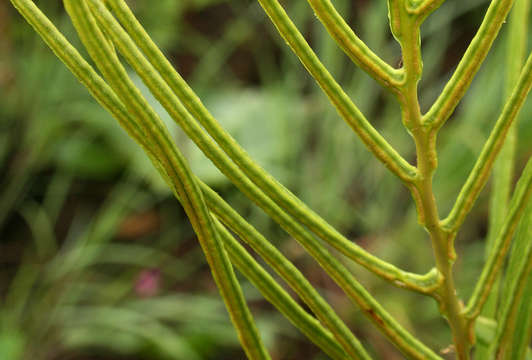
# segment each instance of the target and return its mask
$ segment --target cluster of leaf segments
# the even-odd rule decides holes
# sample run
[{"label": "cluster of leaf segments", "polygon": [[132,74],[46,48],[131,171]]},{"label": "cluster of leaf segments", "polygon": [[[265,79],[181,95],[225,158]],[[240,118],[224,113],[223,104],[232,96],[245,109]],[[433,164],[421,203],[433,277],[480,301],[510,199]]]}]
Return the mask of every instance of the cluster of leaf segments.
[{"label": "cluster of leaf segments", "polygon": [[[512,237],[532,191],[532,161],[528,161],[512,197],[508,211],[472,296],[464,307],[457,296],[452,271],[455,256],[453,240],[487,180],[496,158],[532,86],[532,55],[526,61],[484,146],[451,211],[446,218],[440,220],[432,189],[432,177],[437,166],[436,135],[464,95],[493,43],[513,4],[513,0],[492,0],[481,26],[441,94],[426,114],[420,114],[417,85],[422,73],[420,42],[420,25],[445,0],[388,0],[390,27],[402,50],[403,68],[395,69],[383,61],[360,40],[328,0],[307,0],[324,26],[353,62],[365,71],[396,97],[401,107],[402,121],[414,140],[417,153],[417,166],[412,166],[386,141],[364,116],[322,64],[277,0],[258,0],[287,43],[327,96],[340,115],[357,134],[371,152],[408,187],[415,201],[420,221],[431,237],[437,266],[424,276],[407,272],[370,254],[337,231],[255,163],[213,117],[151,39],[123,0],[64,0],[65,7],[83,43],[102,76],[97,73],[31,0],[10,0],[56,54],[87,88],[95,99],[116,118],[129,135],[141,146],[181,203],[193,226],[245,352],[250,359],[269,359],[234,273],[233,264],[252,282],[273,305],[312,341],[333,359],[370,359],[368,352],[326,301],[297,268],[250,224],[193,173],[158,116],[131,81],[117,54],[121,54],[175,121],[217,167],[250,199],[261,208],[292,237],[297,240],[385,336],[409,359],[442,359],[439,355],[418,340],[404,328],[371,296],[342,263],[329,252],[328,245],[392,284],[433,297],[438,303],[452,330],[456,355],[460,359],[468,359],[470,350],[475,341],[472,329],[500,271]],[[532,246],[528,246],[514,281],[510,299],[497,326],[493,351],[501,358],[513,341],[505,334],[516,325],[518,307],[526,279],[532,271]],[[312,315],[301,307],[229,232],[234,232],[268,263],[312,311]]]}]

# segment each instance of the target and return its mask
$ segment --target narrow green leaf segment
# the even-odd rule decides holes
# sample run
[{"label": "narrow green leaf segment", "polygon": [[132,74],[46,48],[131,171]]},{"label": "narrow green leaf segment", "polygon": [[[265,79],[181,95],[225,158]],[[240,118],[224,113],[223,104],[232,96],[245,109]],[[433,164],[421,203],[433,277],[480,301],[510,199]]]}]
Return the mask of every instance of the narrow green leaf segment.
[{"label": "narrow green leaf segment", "polygon": [[244,349],[250,359],[270,359],[269,355],[263,345],[234,273],[230,262],[224,250],[216,230],[213,224],[198,186],[185,160],[171,140],[168,132],[156,114],[134,86],[123,67],[119,64],[118,59],[93,18],[86,3],[78,0],[64,0],[65,6],[82,41],[106,79],[124,103],[128,111],[132,113],[146,139],[146,144],[152,148],[161,166],[165,171],[193,226],[211,269],[214,277],[239,336]]},{"label": "narrow green leaf segment", "polygon": [[[218,220],[215,220],[216,226],[223,240],[231,260],[235,265],[261,292],[269,301],[308,337],[334,359],[345,359],[347,355],[339,344],[335,340],[331,333],[323,328],[317,320],[311,316],[296,303],[283,289],[253,258],[233,237],[223,226]],[[366,359],[370,358],[360,344],[357,342],[356,352],[354,352],[355,358]]]},{"label": "narrow green leaf segment", "polygon": [[[297,268],[261,234],[212,190],[194,175],[160,119],[129,78],[115,50],[121,54],[175,121],[221,171],[251,200],[260,207],[304,248],[398,350],[410,359],[442,359],[400,325],[356,279],[346,266],[329,251],[327,244],[393,285],[433,297],[451,329],[456,359],[467,360],[474,342],[473,328],[501,270],[513,236],[532,195],[532,159],[525,167],[509,205],[508,215],[503,218],[479,280],[466,307],[458,296],[454,282],[453,265],[455,260],[454,239],[478,197],[532,87],[532,54],[522,69],[520,63],[514,61],[513,74],[520,74],[486,142],[451,211],[444,220],[440,219],[432,185],[438,162],[436,143],[438,132],[457,106],[484,60],[513,4],[513,0],[493,0],[477,33],[448,83],[427,114],[422,114],[419,105],[418,84],[423,72],[420,38],[420,25],[445,0],[388,0],[388,15],[392,32],[402,49],[403,67],[396,70],[377,56],[354,32],[329,0],[307,0],[327,31],[352,61],[396,97],[400,105],[402,121],[412,138],[416,148],[417,166],[410,165],[370,123],[327,70],[277,0],[258,0],[279,32],[338,112],[372,153],[411,191],[420,222],[429,235],[433,246],[435,268],[425,275],[409,273],[372,255],[345,237],[260,167],[218,123],[152,40],[123,0],[64,0],[65,6],[83,43],[102,75],[103,80],[30,0],[10,0],[55,53],[87,88],[97,101],[112,114],[126,131],[143,149],[182,205],[193,226],[247,357],[251,359],[269,359],[232,268],[234,264],[290,322],[333,359],[371,359],[370,355],[335,311]],[[518,236],[517,245],[525,257],[511,263],[506,288],[509,295],[496,322],[490,320],[494,340],[488,352],[500,358],[519,358],[526,353],[526,336],[519,336],[519,350],[512,352],[512,334],[520,315],[531,313],[522,298],[531,292],[532,246]],[[246,243],[279,275],[312,312],[305,311],[248,252],[229,231]],[[527,20],[516,20],[521,29]],[[522,224],[531,224],[528,214]],[[504,175],[511,179],[511,167]],[[511,192],[508,180],[504,191]]]},{"label": "narrow green leaf segment", "polygon": [[514,121],[518,115],[532,86],[532,55],[530,55],[522,71],[518,81],[504,107],[502,112],[488,138],[469,176],[461,190],[455,203],[451,211],[447,217],[443,222],[443,227],[447,230],[452,232],[457,230],[461,225],[477,199],[483,187],[487,181],[495,160],[504,142],[506,136]]},{"label": "narrow green leaf segment", "polygon": [[363,353],[360,348],[360,344],[345,324],[338,316],[330,306],[312,286],[300,271],[251,225],[246,222],[243,218],[212,190],[206,185],[202,183],[202,188],[207,202],[209,206],[219,219],[257,252],[287,283],[300,297],[304,301],[323,324],[333,333],[340,343],[344,344],[344,348],[351,354],[356,353]]}]

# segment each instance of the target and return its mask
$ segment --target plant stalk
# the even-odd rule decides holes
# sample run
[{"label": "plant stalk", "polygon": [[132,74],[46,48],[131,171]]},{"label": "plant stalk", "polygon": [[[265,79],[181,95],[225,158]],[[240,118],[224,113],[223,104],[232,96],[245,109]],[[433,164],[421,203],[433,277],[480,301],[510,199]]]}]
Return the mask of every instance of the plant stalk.
[{"label": "plant stalk", "polygon": [[440,306],[440,311],[447,320],[451,328],[458,359],[463,360],[469,359],[469,351],[472,341],[465,319],[462,314],[462,305],[457,295],[452,269],[453,264],[456,257],[454,249],[454,239],[455,233],[447,232],[442,229],[433,192],[432,179],[436,163],[433,156],[435,152],[435,144],[430,135],[431,131],[419,127],[413,134],[416,144],[419,177],[414,190],[417,194],[418,211],[421,224],[425,227],[430,236],[437,268],[443,279],[441,286],[434,294]]},{"label": "plant stalk", "polygon": [[408,1],[403,1],[398,3],[394,0],[389,0],[390,12],[390,21],[394,35],[401,45],[405,75],[405,81],[402,88],[400,100],[402,111],[402,121],[413,137],[416,145],[418,175],[410,188],[417,206],[419,221],[425,228],[430,236],[437,268],[443,280],[440,286],[433,294],[439,304],[441,313],[447,320],[452,331],[457,358],[461,360],[468,360],[472,339],[469,333],[467,323],[462,313],[462,305],[457,296],[452,269],[453,264],[456,257],[454,249],[454,233],[444,231],[441,225],[433,189],[432,179],[437,166],[436,139],[437,132],[433,128],[424,126],[419,104],[417,86],[422,73],[422,65],[420,37],[420,26],[423,19],[420,15],[409,12]]},{"label": "plant stalk", "polygon": [[421,191],[420,191],[425,213],[425,227],[429,233],[432,241],[433,249],[437,268],[444,279],[442,285],[435,294],[440,306],[440,311],[447,320],[451,328],[457,356],[458,359],[464,360],[469,359],[469,351],[472,341],[466,322],[462,314],[463,307],[457,295],[452,269],[455,257],[454,244],[454,234],[446,233],[442,230],[439,222],[437,210],[432,191],[432,179],[429,176],[421,181],[420,185]]}]

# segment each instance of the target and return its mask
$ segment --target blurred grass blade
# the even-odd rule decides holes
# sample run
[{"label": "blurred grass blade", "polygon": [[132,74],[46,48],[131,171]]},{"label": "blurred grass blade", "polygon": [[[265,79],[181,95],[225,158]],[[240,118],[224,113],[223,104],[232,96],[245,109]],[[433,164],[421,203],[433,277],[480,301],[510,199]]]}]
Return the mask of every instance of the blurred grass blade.
[{"label": "blurred grass blade", "polygon": [[[530,201],[524,214],[516,234],[512,248],[512,252],[505,275],[505,282],[502,294],[512,294],[512,296],[504,296],[501,303],[501,308],[502,320],[506,316],[512,316],[510,312],[515,312],[515,320],[508,319],[504,329],[498,330],[502,333],[512,334],[511,339],[502,339],[498,353],[499,358],[511,360],[519,360],[524,359],[529,345],[532,334],[532,277],[530,273],[530,269],[526,270],[530,265],[525,262],[532,262],[531,250],[532,246],[532,201]],[[527,275],[523,275],[523,271],[528,271]],[[522,295],[515,294],[513,297],[514,293],[520,292]],[[504,334],[499,337],[509,336]]]},{"label": "blurred grass blade", "polygon": [[[464,312],[469,319],[473,320],[479,315],[496,278],[503,265],[504,260],[517,226],[532,194],[532,159],[531,157],[522,173],[511,200],[509,213],[495,242],[493,250],[485,264],[480,277]],[[514,293],[511,292],[506,295],[514,297]]]},{"label": "blurred grass blade", "polygon": [[477,341],[475,351],[475,359],[487,359],[484,354],[478,351],[484,347],[489,347],[496,335],[497,323],[495,319],[479,316],[475,322],[475,335]]},{"label": "blurred grass blade", "polygon": [[[527,226],[523,232],[524,237],[520,237],[516,239],[515,250],[520,251],[518,263],[509,268],[506,281],[510,283],[510,286],[505,287],[505,294],[508,300],[503,303],[504,305],[497,330],[497,336],[493,344],[495,351],[495,357],[498,359],[522,359],[529,344],[532,319],[532,304],[530,300],[532,292],[532,243],[531,238],[532,230],[532,201],[527,212],[528,218],[523,219],[523,226]],[[523,173],[527,175],[528,180],[525,184],[519,183],[517,191],[528,193],[529,199],[532,192],[532,159],[530,159]],[[527,187],[523,191],[522,187]]]},{"label": "blurred grass blade", "polygon": [[[486,257],[488,258],[493,250],[496,237],[502,226],[508,210],[514,173],[515,154],[517,142],[516,123],[509,129],[507,138],[493,167],[492,188],[490,199],[489,230],[486,243]],[[517,0],[510,14],[507,37],[507,44],[505,97],[509,96],[519,78],[519,74],[526,56],[528,25],[530,5],[530,0]],[[497,306],[500,299],[503,303],[507,297],[500,298],[500,275],[495,282],[482,313],[483,316],[495,318],[497,314]],[[479,358],[489,357],[489,347],[481,345],[476,348],[476,353]],[[513,250],[509,263],[510,269],[522,253],[518,254]],[[518,235],[513,244],[514,249],[518,248]],[[507,271],[506,278],[511,279],[508,275],[512,271]],[[502,293],[508,293],[508,285]],[[521,222],[525,222],[526,217]]]},{"label": "blurred grass blade", "polygon": [[23,323],[26,308],[30,303],[37,283],[41,273],[41,269],[32,261],[25,260],[18,270],[11,282],[6,292],[5,298],[1,304],[0,315],[0,324],[2,328],[11,331],[16,332],[18,327]]},{"label": "blurred grass blade", "polygon": [[[81,341],[87,345],[96,345],[102,340],[99,335],[101,330],[105,333],[111,332],[120,334],[131,335],[149,344],[155,345],[157,350],[170,359],[182,359],[201,360],[200,356],[184,338],[176,331],[156,319],[145,314],[128,309],[106,306],[63,306],[57,315],[67,329],[67,335],[73,330],[75,335],[83,335],[75,333],[78,329],[93,329],[93,331],[85,333],[85,338],[78,339],[66,338],[67,344],[76,340]],[[119,350],[132,345],[127,339],[118,336],[115,343],[111,340],[111,347]]]},{"label": "blurred grass blade", "polygon": [[[507,62],[506,91],[508,95],[512,88],[518,80],[520,70],[525,59],[527,49],[528,29],[530,14],[530,0],[517,0],[510,15],[507,42]],[[512,183],[514,172],[515,155],[517,144],[517,126],[515,125],[509,131],[508,138],[501,152],[502,159],[498,160],[500,169],[494,168],[493,185],[494,196],[493,203],[490,210],[495,212],[498,217],[502,216],[497,211],[505,211],[509,200],[511,183]],[[507,273],[513,273],[516,268],[522,261],[521,257],[524,252],[523,245],[515,238],[513,247],[508,266]],[[506,293],[509,288],[509,284],[507,280],[504,292]],[[506,303],[505,298],[501,300],[503,309]],[[521,223],[521,226],[527,222],[524,218]],[[493,225],[500,226],[500,220]],[[517,234],[526,235],[521,233],[522,229]],[[502,193],[499,197],[496,194]]]},{"label": "blurred grass blade", "polygon": [[45,261],[53,256],[58,249],[57,240],[55,236],[54,227],[48,216],[48,215],[44,208],[33,202],[28,202],[21,210],[21,214],[26,221],[32,233],[38,258],[42,261]]},{"label": "blurred grass blade", "polygon": [[24,351],[25,347],[25,340],[22,335],[18,332],[11,329],[2,329],[0,332],[0,358],[7,360],[18,360],[23,358]]},{"label": "blurred grass blade", "polygon": [[77,246],[56,256],[53,261],[48,264],[45,271],[45,275],[48,281],[53,282],[58,281],[63,277],[95,265],[108,264],[135,266],[141,268],[156,268],[168,276],[181,278],[186,275],[192,270],[186,268],[185,265],[172,256],[165,252],[154,248],[141,245],[131,244],[126,244],[111,243],[107,244],[90,244],[83,246]]}]

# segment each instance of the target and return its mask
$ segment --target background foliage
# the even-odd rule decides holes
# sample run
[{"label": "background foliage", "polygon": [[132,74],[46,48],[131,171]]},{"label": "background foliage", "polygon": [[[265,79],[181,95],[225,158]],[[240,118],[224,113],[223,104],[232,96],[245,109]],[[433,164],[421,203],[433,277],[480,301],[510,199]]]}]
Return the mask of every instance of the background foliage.
[{"label": "background foliage", "polygon": [[[0,358],[53,359],[119,358],[136,359],[231,359],[244,357],[192,231],[182,211],[143,154],[110,117],[93,100],[7,3],[0,2],[0,197],[0,289],[2,304],[0,342]],[[273,28],[256,1],[166,0],[153,3],[141,1],[131,2],[138,17],[216,117],[257,161],[339,230],[375,254],[410,271],[425,272],[433,265],[430,245],[418,224],[408,193],[376,162],[336,113]],[[440,165],[435,178],[435,192],[444,214],[448,212],[502,105],[505,28],[467,95],[439,139]],[[322,292],[361,339],[369,339],[377,358],[390,359],[400,358],[296,244],[239,194],[170,121],[162,108],[151,98],[193,166],[193,170],[289,256]],[[325,64],[369,119],[400,152],[414,158],[413,144],[401,124],[395,100],[346,58],[324,31],[306,2],[286,3],[288,11]],[[422,112],[435,99],[474,33],[488,4],[485,0],[448,1],[421,27],[425,75],[420,85]],[[402,323],[433,349],[443,349],[452,341],[432,299],[407,292],[398,291],[355,265],[350,265],[363,284]],[[297,333],[246,281],[243,286],[272,357],[280,359],[318,359],[324,356]],[[340,1],[334,3],[365,42],[390,64],[399,64],[401,54],[388,29],[386,4],[382,1]],[[482,265],[487,227],[488,203],[485,191],[457,240],[459,290],[466,299]],[[519,125],[519,171],[530,154],[532,104],[524,106]],[[39,2],[40,7],[76,45],[78,40],[59,2]]]}]

